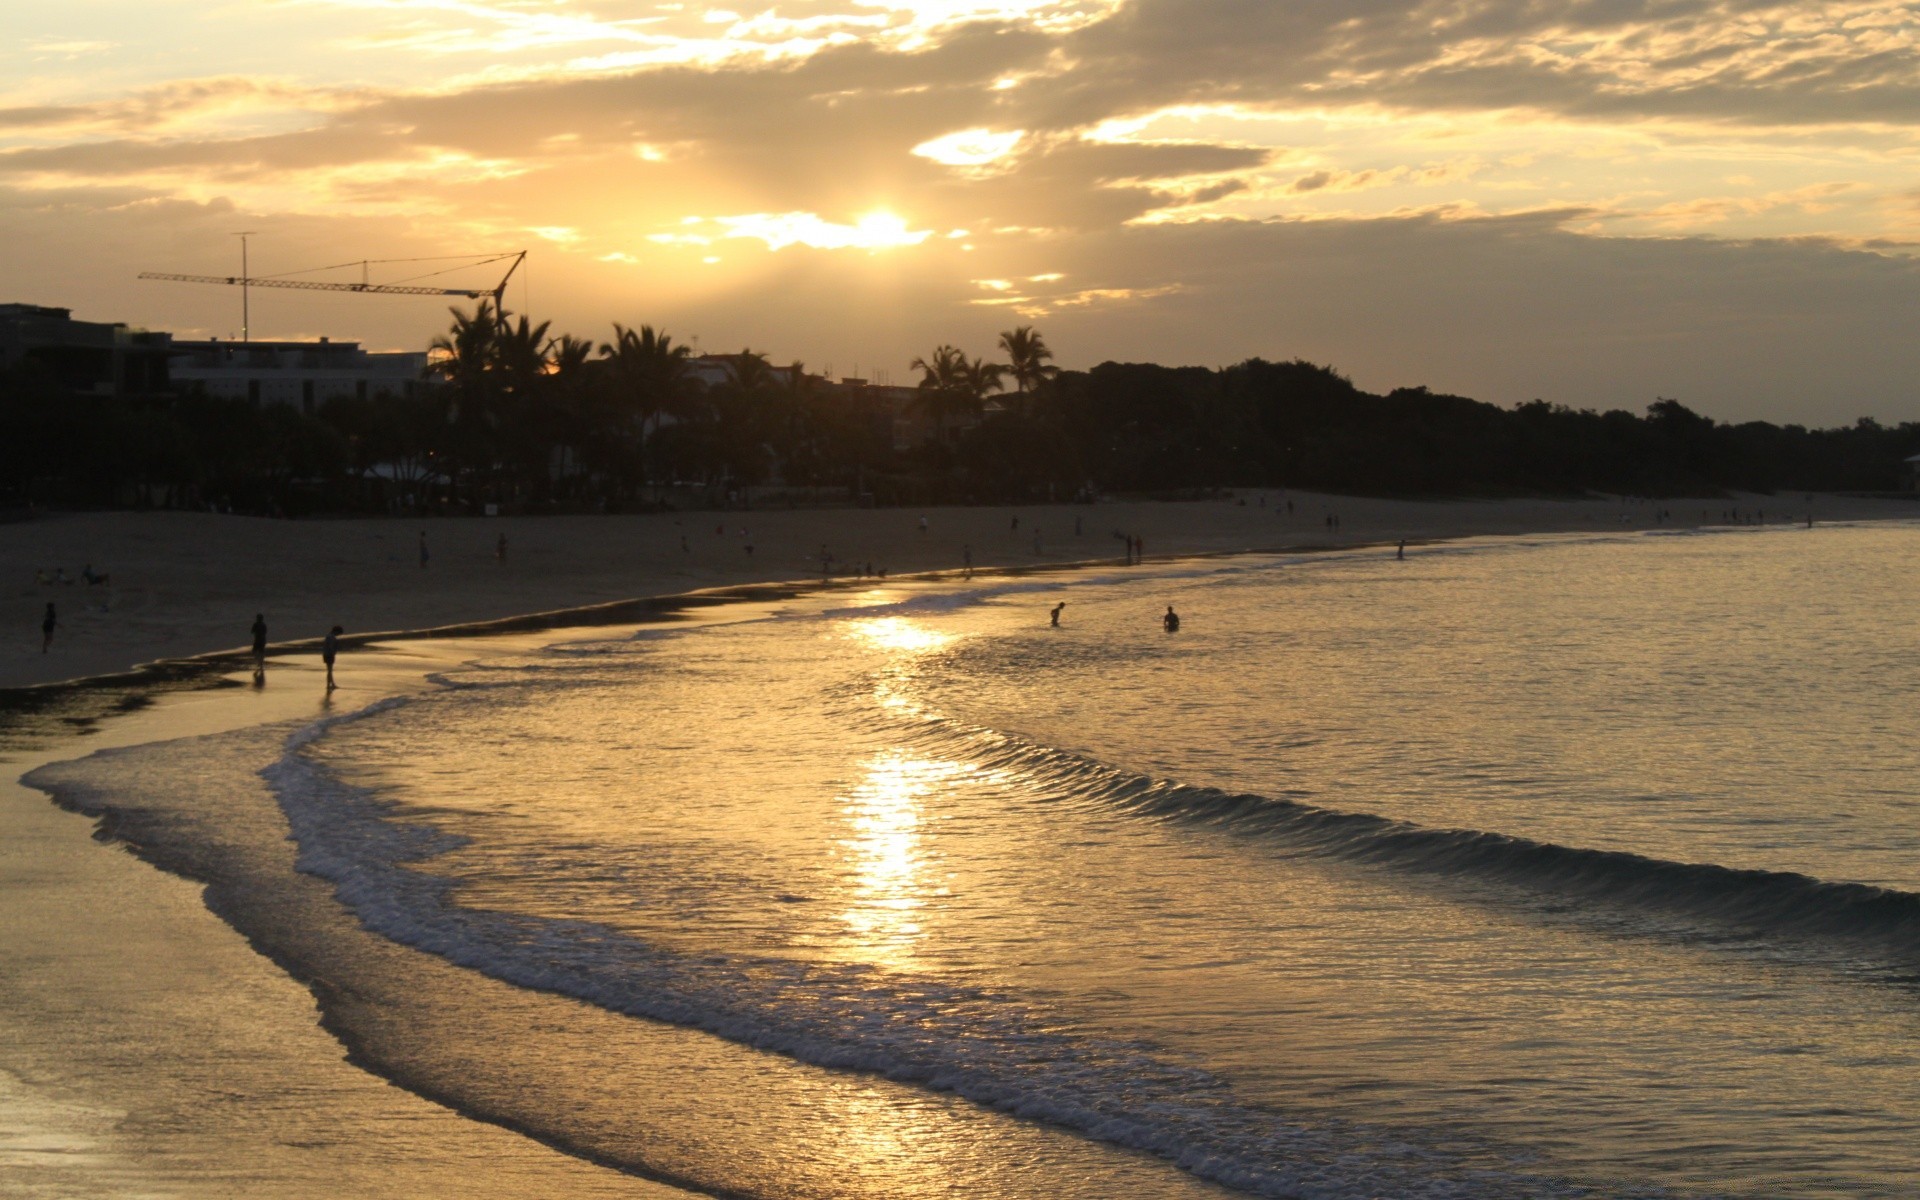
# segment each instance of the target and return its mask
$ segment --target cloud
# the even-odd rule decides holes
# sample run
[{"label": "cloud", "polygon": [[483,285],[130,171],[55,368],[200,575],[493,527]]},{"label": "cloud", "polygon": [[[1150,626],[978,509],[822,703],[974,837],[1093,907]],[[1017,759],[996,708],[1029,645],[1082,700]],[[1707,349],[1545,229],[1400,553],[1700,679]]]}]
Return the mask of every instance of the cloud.
[{"label": "cloud", "polygon": [[[361,17],[355,45],[313,44],[331,71],[175,79],[122,91],[21,87],[0,108],[0,217],[8,235],[70,248],[65,260],[27,242],[16,280],[55,303],[66,292],[148,299],[85,282],[76,262],[111,276],[161,244],[184,266],[228,255],[227,225],[270,230],[256,245],[289,264],[539,244],[531,276],[552,281],[555,309],[584,331],[633,298],[638,277],[658,315],[801,356],[874,359],[888,336],[931,345],[945,326],[987,333],[1011,310],[1095,354],[1219,362],[1254,353],[1321,357],[1382,386],[1416,382],[1507,398],[1629,403],[1644,384],[1712,404],[1913,404],[1892,382],[1911,357],[1891,339],[1876,352],[1861,331],[1885,329],[1870,304],[1911,304],[1920,25],[1905,6],[1876,0],[1211,0],[774,1],[737,14],[642,5],[449,0],[310,0],[287,11]],[[418,78],[355,84],[363,56],[404,53]],[[418,316],[378,310],[420,340],[439,313]]]}]

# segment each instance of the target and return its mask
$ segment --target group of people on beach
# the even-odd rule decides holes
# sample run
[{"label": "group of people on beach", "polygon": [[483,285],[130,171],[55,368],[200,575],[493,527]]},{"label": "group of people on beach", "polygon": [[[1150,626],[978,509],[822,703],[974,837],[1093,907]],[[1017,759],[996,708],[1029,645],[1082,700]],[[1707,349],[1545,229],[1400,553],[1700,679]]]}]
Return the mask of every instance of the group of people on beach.
[{"label": "group of people on beach", "polygon": [[[250,629],[251,637],[251,653],[254,663],[254,680],[256,687],[264,684],[268,648],[268,628],[263,613],[257,613]],[[326,674],[325,689],[329,693],[338,689],[334,677],[334,669],[344,631],[342,626],[334,625],[323,639],[321,645],[321,655]]]}]

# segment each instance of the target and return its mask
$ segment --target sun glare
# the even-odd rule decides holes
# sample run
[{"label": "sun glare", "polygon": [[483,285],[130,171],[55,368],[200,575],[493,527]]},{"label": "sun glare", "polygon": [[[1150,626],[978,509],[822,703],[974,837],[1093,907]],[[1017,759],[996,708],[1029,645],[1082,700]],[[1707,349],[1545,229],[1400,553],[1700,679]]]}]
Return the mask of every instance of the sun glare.
[{"label": "sun glare", "polygon": [[724,228],[726,237],[760,239],[771,249],[778,250],[797,244],[822,249],[861,249],[873,251],[919,244],[932,235],[932,230],[912,230],[905,219],[883,209],[860,216],[853,225],[828,221],[811,212],[761,213],[719,217],[714,220]]}]

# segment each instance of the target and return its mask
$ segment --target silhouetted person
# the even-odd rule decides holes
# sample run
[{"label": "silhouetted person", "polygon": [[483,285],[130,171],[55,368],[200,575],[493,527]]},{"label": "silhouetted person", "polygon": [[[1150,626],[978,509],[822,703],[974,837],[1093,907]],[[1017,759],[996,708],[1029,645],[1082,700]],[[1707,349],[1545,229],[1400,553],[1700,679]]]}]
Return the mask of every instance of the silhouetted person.
[{"label": "silhouetted person", "polygon": [[1066,602],[1058,602],[1051,610],[1050,615],[1050,623],[1052,627],[1058,627],[1060,623],[1060,617]]},{"label": "silhouetted person", "polygon": [[496,545],[496,560],[504,565],[507,557],[508,541],[507,536],[503,531],[498,534]]},{"label": "silhouetted person", "polygon": [[418,549],[418,558],[419,566],[423,569],[427,567],[430,559],[426,533],[423,529],[419,534]]},{"label": "silhouetted person", "polygon": [[1403,538],[1399,543],[1396,556],[1397,560],[1404,560],[1405,554],[1406,541]]},{"label": "silhouetted person", "polygon": [[341,626],[335,625],[325,637],[322,646],[322,656],[326,671],[326,689],[329,693],[337,687],[334,678],[334,669],[339,647],[339,637],[345,632]]},{"label": "silhouetted person", "polygon": [[57,619],[55,606],[54,602],[47,602],[41,626],[43,633],[43,655],[49,652],[54,632],[59,623]]},{"label": "silhouetted person", "polygon": [[263,675],[267,651],[268,628],[262,613],[257,613],[251,628],[252,640],[252,653],[255,663],[257,677]]},{"label": "silhouetted person", "polygon": [[1177,632],[1180,627],[1180,618],[1170,603],[1162,619],[1163,628],[1165,632],[1170,633]]}]

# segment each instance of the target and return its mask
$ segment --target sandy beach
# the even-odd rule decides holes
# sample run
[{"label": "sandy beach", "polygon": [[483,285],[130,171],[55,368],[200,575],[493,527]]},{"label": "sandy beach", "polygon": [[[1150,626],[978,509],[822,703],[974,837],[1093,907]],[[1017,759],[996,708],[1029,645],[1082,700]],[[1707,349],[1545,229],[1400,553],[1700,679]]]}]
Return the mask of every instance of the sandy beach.
[{"label": "sandy beach", "polygon": [[[962,569],[969,551],[975,568],[1032,568],[1120,558],[1126,532],[1141,537],[1148,558],[1482,536],[1652,527],[1662,506],[1675,527],[1721,523],[1728,513],[1782,523],[1920,516],[1920,506],[1898,499],[1742,495],[1730,499],[1406,501],[1244,490],[1229,500],[1017,507],[773,510],[553,518],[282,520],[177,512],[56,514],[0,526],[0,594],[5,596],[0,644],[0,689],[125,671],[145,662],[243,649],[255,611],[265,613],[273,644],[312,642],[337,623],[353,634],[422,629],[752,583],[820,579],[823,549],[839,575],[871,569],[896,574]],[[77,579],[88,567],[110,579],[106,585],[36,583],[38,570]],[[40,618],[51,600],[60,621],[50,652],[41,654]]]},{"label": "sandy beach", "polygon": [[[276,645],[310,642],[336,622],[359,634],[442,627],[758,583],[819,581],[823,545],[841,569],[886,568],[891,575],[962,569],[969,549],[976,569],[1046,569],[1120,558],[1119,532],[1139,535],[1150,558],[1260,550],[1393,544],[1479,536],[1650,529],[1665,506],[1670,528],[1717,523],[1734,511],[1772,523],[1912,518],[1920,507],[1900,500],[1744,496],[1726,500],[1414,502],[1251,491],[1229,500],[1015,508],[772,511],[535,519],[279,521],[189,513],[56,514],[0,527],[7,632],[0,639],[0,686],[16,688],[126,671],[143,663],[241,650],[254,612],[264,610]],[[0,993],[0,1029],[13,1049],[0,1063],[0,1191],[67,1196],[196,1195],[217,1179],[245,1181],[248,1194],[281,1196],[442,1194],[468,1161],[486,1160],[489,1194],[667,1196],[673,1187],[601,1169],[389,1085],[349,1065],[343,1046],[377,1046],[383,1031],[468,1015],[409,1011],[405,986],[334,1008],[331,1036],[311,995],[216,915],[218,896],[95,844],[93,816],[62,812],[15,778],[30,767],[104,749],[310,718],[318,699],[316,687],[179,691],[127,716],[54,736],[11,755],[0,805],[12,835],[0,851],[0,877],[10,897],[0,943],[13,969]],[[336,703],[342,711],[421,682],[484,644],[457,639],[399,644],[355,664]],[[421,969],[417,953],[388,945],[346,919],[336,935],[342,953],[391,955],[409,979]],[[287,829],[257,795],[233,810],[268,822],[247,834],[262,848],[285,843]],[[77,575],[88,564],[111,584],[37,584],[37,569]],[[40,654],[39,614],[51,599],[62,619],[50,654]],[[281,866],[317,914],[334,911],[321,886]],[[651,1079],[659,1058],[649,1042],[622,1077]],[[534,998],[528,1026],[567,1002]],[[489,983],[488,1005],[526,998]],[[216,827],[239,829],[225,808],[207,811]],[[460,1093],[459,1108],[485,1115],[486,1104]]]}]

